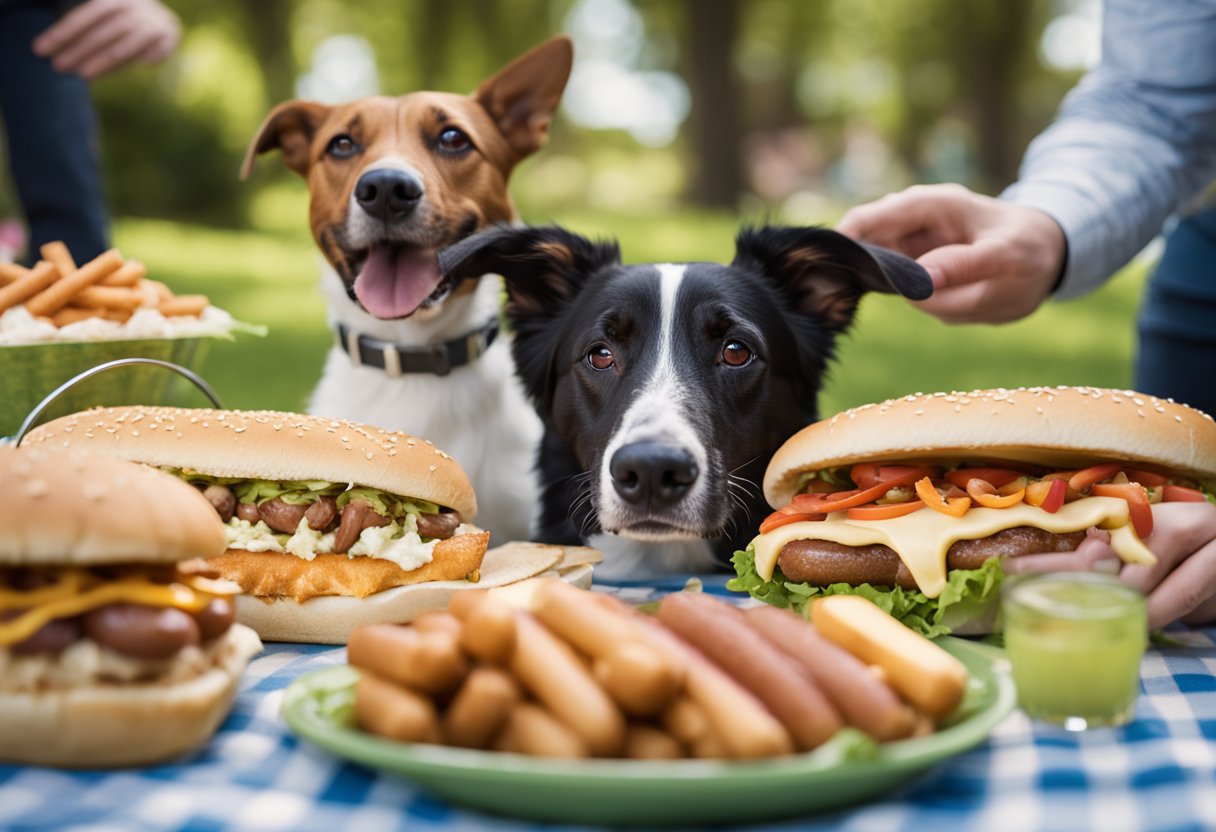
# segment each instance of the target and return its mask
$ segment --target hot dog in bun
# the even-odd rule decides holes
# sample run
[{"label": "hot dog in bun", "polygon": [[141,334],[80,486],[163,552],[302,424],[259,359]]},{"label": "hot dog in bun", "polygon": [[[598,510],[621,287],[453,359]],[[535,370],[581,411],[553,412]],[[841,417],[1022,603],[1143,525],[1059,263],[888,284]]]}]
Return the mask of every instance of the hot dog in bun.
[{"label": "hot dog in bun", "polygon": [[0,762],[73,767],[103,767],[147,764],[177,755],[203,742],[215,730],[231,706],[240,674],[261,645],[253,631],[233,622],[234,585],[211,578],[198,558],[221,554],[225,545],[222,525],[204,497],[172,476],[139,465],[78,452],[0,448]]},{"label": "hot dog in bun", "polygon": [[813,597],[844,593],[865,595],[904,622],[928,634],[990,631],[1002,576],[1000,558],[1075,549],[1091,528],[1108,530],[1114,550],[1127,562],[1150,563],[1156,560],[1143,541],[1151,532],[1153,502],[1211,499],[1216,478],[1216,426],[1210,416],[1179,404],[1130,391],[1061,387],[912,395],[850,410],[804,428],[778,450],[765,473],[764,494],[774,509],[747,550],[734,556],[737,575],[731,585],[773,604],[801,609]]},{"label": "hot dog in bun", "polygon": [[145,407],[115,407],[90,410],[50,422],[29,433],[26,443],[78,448],[161,467],[194,486],[208,499],[224,525],[228,550],[209,560],[209,565],[252,597],[238,600],[238,617],[268,639],[343,643],[353,625],[408,619],[416,613],[417,596],[400,590],[414,585],[477,580],[490,534],[471,525],[477,502],[465,473],[450,456],[423,439],[351,422],[291,413]]}]

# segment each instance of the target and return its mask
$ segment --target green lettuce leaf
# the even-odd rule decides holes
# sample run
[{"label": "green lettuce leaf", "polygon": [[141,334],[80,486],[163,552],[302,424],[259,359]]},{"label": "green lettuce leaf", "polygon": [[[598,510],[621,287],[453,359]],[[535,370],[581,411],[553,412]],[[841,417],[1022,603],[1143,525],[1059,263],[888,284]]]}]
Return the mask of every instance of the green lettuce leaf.
[{"label": "green lettuce leaf", "polygon": [[990,558],[977,570],[950,570],[945,588],[937,599],[929,599],[921,591],[839,583],[824,587],[812,587],[805,583],[790,583],[777,567],[771,581],[764,581],[756,572],[754,549],[750,546],[745,550],[736,552],[732,559],[738,576],[727,582],[727,589],[746,592],[759,600],[777,607],[792,609],[805,616],[806,604],[815,598],[839,594],[850,594],[865,597],[909,627],[931,638],[949,633],[955,628],[992,612],[997,605],[1003,574],[997,558]]}]

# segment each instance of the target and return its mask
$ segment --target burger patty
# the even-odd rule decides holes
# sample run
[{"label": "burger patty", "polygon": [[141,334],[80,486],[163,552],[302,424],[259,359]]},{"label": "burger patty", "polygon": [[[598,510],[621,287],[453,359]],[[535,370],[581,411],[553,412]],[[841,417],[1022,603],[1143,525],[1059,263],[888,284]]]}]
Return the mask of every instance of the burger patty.
[{"label": "burger patty", "polygon": [[[856,585],[867,583],[877,586],[898,586],[905,589],[919,589],[914,578],[894,550],[882,543],[856,547],[824,540],[805,539],[792,541],[783,547],[778,558],[778,568],[792,582],[822,587],[837,583]],[[977,569],[990,557],[1006,558],[1030,554],[1067,552],[1075,550],[1087,535],[1084,531],[1059,534],[1028,526],[1020,526],[1001,531],[985,538],[957,541],[947,551],[947,569]]]}]

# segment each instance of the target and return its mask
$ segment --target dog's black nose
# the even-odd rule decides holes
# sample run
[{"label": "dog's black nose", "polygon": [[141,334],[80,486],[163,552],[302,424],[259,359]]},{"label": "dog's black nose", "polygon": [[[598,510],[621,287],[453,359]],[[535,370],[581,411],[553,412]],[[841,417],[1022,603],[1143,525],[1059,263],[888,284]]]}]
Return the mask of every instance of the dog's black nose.
[{"label": "dog's black nose", "polygon": [[612,456],[609,466],[614,488],[621,498],[632,505],[658,510],[671,506],[680,500],[697,480],[698,467],[692,455],[685,448],[657,442],[636,442],[621,447]]},{"label": "dog's black nose", "polygon": [[403,219],[412,213],[424,194],[423,185],[416,177],[405,171],[390,169],[377,169],[366,173],[361,176],[355,186],[355,198],[364,211],[375,218],[387,222],[391,222]]}]

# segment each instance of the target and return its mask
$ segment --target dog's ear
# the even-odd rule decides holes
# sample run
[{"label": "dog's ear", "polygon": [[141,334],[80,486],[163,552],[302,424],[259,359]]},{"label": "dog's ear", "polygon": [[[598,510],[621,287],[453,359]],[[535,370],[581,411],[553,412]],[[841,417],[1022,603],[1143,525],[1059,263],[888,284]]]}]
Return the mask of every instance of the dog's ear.
[{"label": "dog's ear", "polygon": [[548,412],[556,379],[555,352],[560,332],[554,321],[595,274],[620,262],[618,246],[613,242],[595,242],[558,227],[521,228],[497,225],[439,252],[439,261],[442,272],[457,281],[492,273],[502,275],[507,289],[506,315],[515,334],[513,345],[517,371],[529,395],[543,413]]},{"label": "dog's ear", "polygon": [[310,101],[294,100],[279,104],[268,114],[248,147],[241,169],[240,178],[245,181],[252,171],[256,156],[276,149],[281,150],[286,165],[300,175],[306,174],[309,166],[309,150],[313,136],[330,111],[330,106]]},{"label": "dog's ear", "polygon": [[757,229],[743,229],[737,237],[734,266],[758,270],[778,282],[791,297],[800,312],[817,317],[830,331],[841,332],[852,322],[861,296],[868,291],[899,294],[912,300],[923,300],[933,293],[932,281],[927,272],[915,261],[891,250],[858,242],[840,233],[827,229],[765,226]]},{"label": "dog's ear", "polygon": [[539,150],[546,140],[552,115],[559,103],[570,74],[573,58],[573,47],[570,37],[560,36],[543,43],[517,59],[478,87],[473,96],[490,115],[507,141],[517,161]]}]

